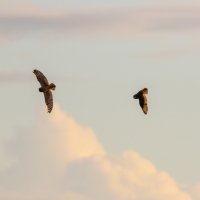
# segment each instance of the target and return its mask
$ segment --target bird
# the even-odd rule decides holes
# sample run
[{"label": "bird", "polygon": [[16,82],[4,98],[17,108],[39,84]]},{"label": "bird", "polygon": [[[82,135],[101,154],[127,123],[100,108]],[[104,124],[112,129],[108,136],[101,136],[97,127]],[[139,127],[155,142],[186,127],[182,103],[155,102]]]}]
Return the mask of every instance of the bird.
[{"label": "bird", "polygon": [[147,100],[146,94],[148,94],[148,90],[149,89],[145,88],[141,90],[136,94],[134,95],[133,96],[134,99],[139,99],[139,103],[145,115],[146,114],[147,114],[148,111]]},{"label": "bird", "polygon": [[47,79],[43,74],[43,73],[38,70],[34,69],[33,72],[39,82],[41,86],[39,89],[39,92],[43,92],[44,94],[45,101],[47,108],[47,112],[50,113],[51,113],[51,112],[53,108],[53,96],[51,90],[55,90],[56,86],[54,83],[49,84],[48,80]]}]

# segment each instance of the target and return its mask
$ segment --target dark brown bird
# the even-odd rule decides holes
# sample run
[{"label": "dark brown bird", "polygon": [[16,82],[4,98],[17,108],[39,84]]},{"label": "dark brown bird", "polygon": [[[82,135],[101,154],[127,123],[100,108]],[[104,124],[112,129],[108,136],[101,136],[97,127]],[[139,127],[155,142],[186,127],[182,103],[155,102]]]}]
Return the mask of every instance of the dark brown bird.
[{"label": "dark brown bird", "polygon": [[47,112],[50,113],[52,111],[53,107],[53,96],[51,90],[55,90],[56,86],[56,85],[52,83],[50,85],[48,82],[47,78],[38,70],[33,70],[33,72],[35,75],[41,86],[39,89],[39,91],[44,93],[45,102],[47,106]]},{"label": "dark brown bird", "polygon": [[148,110],[147,101],[146,94],[148,94],[148,90],[149,89],[145,88],[141,90],[140,91],[132,97],[135,99],[139,99],[139,103],[145,115],[146,113],[147,115]]}]

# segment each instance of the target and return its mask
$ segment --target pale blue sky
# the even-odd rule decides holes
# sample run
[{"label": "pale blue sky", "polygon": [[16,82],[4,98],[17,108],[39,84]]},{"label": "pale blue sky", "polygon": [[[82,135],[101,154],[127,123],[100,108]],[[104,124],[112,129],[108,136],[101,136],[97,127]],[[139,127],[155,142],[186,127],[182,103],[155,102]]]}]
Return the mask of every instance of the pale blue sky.
[{"label": "pale blue sky", "polygon": [[[118,154],[130,149],[136,151],[143,157],[151,161],[160,170],[166,171],[180,184],[195,184],[200,182],[200,163],[199,159],[200,143],[200,104],[199,81],[200,67],[200,48],[199,27],[193,28],[191,32],[182,30],[173,32],[168,24],[163,24],[168,28],[149,35],[138,35],[131,37],[126,35],[112,36],[112,30],[99,35],[95,33],[90,36],[90,29],[83,33],[75,28],[75,35],[64,36],[62,30],[51,37],[51,30],[55,31],[50,27],[41,34],[39,28],[33,29],[33,33],[29,33],[20,21],[25,31],[18,30],[16,26],[10,36],[2,36],[0,40],[0,74],[1,108],[0,118],[1,122],[1,137],[15,134],[16,129],[29,127],[34,125],[38,110],[45,107],[43,97],[38,91],[39,84],[32,73],[33,69],[41,70],[57,87],[54,93],[54,99],[67,114],[71,116],[80,124],[92,128],[103,147],[110,153]],[[137,5],[137,1],[114,1],[110,0],[106,1],[49,1],[30,0],[29,2],[46,7],[51,7],[76,6],[80,7],[101,6],[122,6]],[[145,116],[142,112],[137,101],[131,97],[143,87],[147,87],[149,91],[148,95],[149,113]],[[144,5],[158,2],[158,1],[145,1],[139,1]],[[187,20],[180,26],[188,28]],[[7,28],[0,27],[2,31],[8,32]],[[179,3],[192,1],[177,1]],[[159,1],[161,3],[167,1]]]}]

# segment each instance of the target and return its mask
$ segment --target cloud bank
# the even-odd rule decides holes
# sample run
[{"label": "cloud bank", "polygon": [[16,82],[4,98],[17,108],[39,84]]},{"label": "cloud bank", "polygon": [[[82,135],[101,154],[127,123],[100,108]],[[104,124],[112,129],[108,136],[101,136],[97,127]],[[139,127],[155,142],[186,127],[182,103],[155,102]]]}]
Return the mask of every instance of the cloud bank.
[{"label": "cloud bank", "polygon": [[137,153],[129,149],[121,155],[109,155],[98,141],[92,129],[84,127],[76,123],[74,119],[65,114],[56,104],[51,115],[38,114],[38,120],[32,128],[22,128],[18,130],[14,136],[7,140],[2,141],[2,147],[5,158],[13,161],[5,168],[0,168],[0,200],[24,200],[22,199],[31,200],[35,199],[42,200],[61,200],[65,199],[76,200],[108,200],[112,199],[119,200],[198,200],[192,199],[188,192],[184,192],[170,176],[164,171],[159,172],[151,162],[143,158]]},{"label": "cloud bank", "polygon": [[47,9],[25,2],[27,1],[12,3],[8,4],[5,0],[0,3],[0,28],[1,36],[5,38],[12,37],[24,37],[28,36],[41,37],[52,37],[56,36],[69,37],[115,37],[131,37],[144,35],[148,35],[166,34],[179,32],[180,33],[199,34],[200,28],[200,15],[199,11],[200,7],[200,3],[183,3],[153,4],[144,6],[116,7],[109,7],[107,8],[103,7],[75,9],[69,8],[58,10]]}]

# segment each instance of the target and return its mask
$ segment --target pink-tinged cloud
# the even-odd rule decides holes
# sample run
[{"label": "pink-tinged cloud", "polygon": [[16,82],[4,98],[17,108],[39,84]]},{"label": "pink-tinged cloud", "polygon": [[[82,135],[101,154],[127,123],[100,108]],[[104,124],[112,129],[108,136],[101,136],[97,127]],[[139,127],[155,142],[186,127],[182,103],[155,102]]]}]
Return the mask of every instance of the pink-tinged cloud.
[{"label": "pink-tinged cloud", "polygon": [[49,10],[41,7],[34,4],[32,4],[25,0],[18,0],[14,1],[0,0],[0,16],[3,17],[25,17],[23,16],[30,17],[32,16],[37,17],[35,16],[42,17],[55,17],[60,15],[60,12],[55,10]]},{"label": "pink-tinged cloud", "polygon": [[196,184],[196,185],[193,190],[193,193],[194,199],[200,199],[200,183]]},{"label": "pink-tinged cloud", "polygon": [[[15,71],[0,71],[0,83],[3,84],[13,84],[30,83],[36,83],[35,85],[38,86],[39,88],[39,81],[37,85],[37,81],[36,77],[34,75],[31,70],[29,72]],[[57,82],[61,81],[64,82],[82,82],[88,80],[81,77],[77,77],[61,76],[54,76],[46,74],[45,75],[50,79],[48,80],[53,80]]]},{"label": "pink-tinged cloud", "polygon": [[192,200],[199,200],[200,198],[200,183],[197,183],[195,186],[191,185],[182,185],[181,189],[182,187],[182,191],[183,190],[186,192],[191,194]]},{"label": "pink-tinged cloud", "polygon": [[19,129],[10,139],[2,143],[2,147],[5,157],[12,160],[8,167],[0,170],[0,200],[16,200],[21,199],[32,200],[36,199],[41,200],[62,200],[66,199],[75,200],[108,200],[112,199],[119,200],[193,200],[190,194],[181,190],[175,181],[171,178],[167,172],[159,172],[151,162],[143,158],[137,153],[131,150],[126,151],[121,155],[112,155],[106,152],[97,139],[92,129],[81,126],[73,119],[60,110],[59,106],[55,104],[54,111],[49,115],[42,113],[38,113],[38,118],[33,127]]},{"label": "pink-tinged cloud", "polygon": [[30,73],[20,72],[10,72],[2,71],[4,72],[0,72],[0,83],[15,83],[13,84],[20,83],[29,82],[33,82],[34,78],[33,80],[33,75],[32,75],[30,71]]},{"label": "pink-tinged cloud", "polygon": [[182,34],[199,34],[200,30],[200,3],[180,3],[174,4],[170,3],[166,4],[155,4],[144,6],[117,7],[89,8],[80,9],[64,8],[61,10],[53,10],[42,8],[38,6],[30,4],[25,1],[16,3],[8,4],[5,0],[0,3],[0,33],[3,38],[15,37],[25,37],[29,36],[46,38],[51,37],[92,37],[120,37],[149,36],[161,34],[175,33],[178,32]]}]

